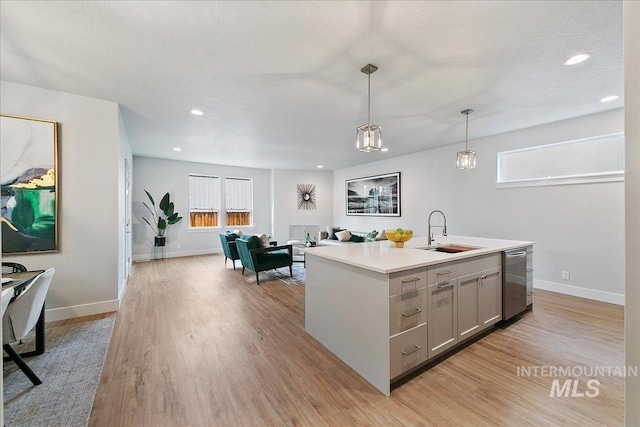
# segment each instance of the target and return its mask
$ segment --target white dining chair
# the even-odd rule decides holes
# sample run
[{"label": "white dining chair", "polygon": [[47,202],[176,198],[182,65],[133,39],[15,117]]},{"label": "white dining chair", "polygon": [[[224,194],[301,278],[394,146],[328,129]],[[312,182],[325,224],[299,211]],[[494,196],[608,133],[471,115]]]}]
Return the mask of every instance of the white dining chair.
[{"label": "white dining chair", "polygon": [[3,316],[9,303],[14,294],[14,289],[10,287],[11,288],[3,289],[2,292],[2,314]]},{"label": "white dining chair", "polygon": [[27,288],[8,306],[2,318],[3,325],[3,348],[9,356],[20,368],[35,385],[41,384],[42,382],[10,344],[23,339],[33,329],[37,322],[44,305],[46,295],[55,272],[55,268],[50,268],[43,273],[37,276]]}]

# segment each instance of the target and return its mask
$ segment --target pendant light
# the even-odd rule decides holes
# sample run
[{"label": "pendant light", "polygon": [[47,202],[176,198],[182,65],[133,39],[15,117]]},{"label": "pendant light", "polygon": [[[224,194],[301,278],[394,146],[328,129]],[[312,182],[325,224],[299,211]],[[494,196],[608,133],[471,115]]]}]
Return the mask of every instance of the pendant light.
[{"label": "pendant light", "polygon": [[382,136],[381,131],[381,127],[371,123],[370,116],[371,92],[371,74],[378,70],[377,66],[369,64],[361,68],[361,72],[368,75],[368,122],[365,124],[357,128],[356,141],[356,147],[358,151],[369,153],[377,151],[381,149],[381,142]]},{"label": "pendant light", "polygon": [[466,127],[465,146],[465,150],[457,152],[457,158],[456,165],[458,169],[471,169],[475,168],[476,164],[476,152],[468,149],[468,116],[475,111],[471,109],[466,109],[460,113],[466,115]]}]

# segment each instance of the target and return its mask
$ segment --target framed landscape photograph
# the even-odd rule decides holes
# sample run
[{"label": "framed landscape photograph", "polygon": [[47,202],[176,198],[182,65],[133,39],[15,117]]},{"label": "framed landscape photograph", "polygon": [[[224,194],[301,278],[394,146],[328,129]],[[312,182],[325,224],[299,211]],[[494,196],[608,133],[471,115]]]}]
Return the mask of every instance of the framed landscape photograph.
[{"label": "framed landscape photograph", "polygon": [[20,254],[56,251],[58,247],[58,237],[57,233],[58,213],[57,192],[58,188],[57,141],[57,122],[51,121],[13,116],[0,115],[1,197],[2,247],[2,254]]},{"label": "framed landscape photograph", "polygon": [[401,204],[400,195],[400,172],[386,174],[349,180],[346,180],[346,215],[351,216],[401,216],[400,208]]}]

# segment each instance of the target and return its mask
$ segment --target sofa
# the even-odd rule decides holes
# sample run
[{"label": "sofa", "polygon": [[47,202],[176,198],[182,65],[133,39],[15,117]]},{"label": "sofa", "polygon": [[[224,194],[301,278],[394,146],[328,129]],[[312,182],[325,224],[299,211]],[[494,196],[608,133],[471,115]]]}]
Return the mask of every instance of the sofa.
[{"label": "sofa", "polygon": [[[327,231],[319,231],[316,246],[327,246],[351,244],[365,242],[368,236],[372,232],[365,232],[348,230],[337,227],[327,227]],[[387,240],[383,229],[374,239],[376,241],[383,240]],[[331,235],[329,234],[329,230],[331,230]]]}]

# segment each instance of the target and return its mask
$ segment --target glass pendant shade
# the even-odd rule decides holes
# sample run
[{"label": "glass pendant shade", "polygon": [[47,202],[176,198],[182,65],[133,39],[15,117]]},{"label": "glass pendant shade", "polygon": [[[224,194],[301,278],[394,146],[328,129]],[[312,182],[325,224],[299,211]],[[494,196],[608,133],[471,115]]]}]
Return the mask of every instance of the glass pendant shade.
[{"label": "glass pendant shade", "polygon": [[368,123],[357,128],[356,145],[357,150],[363,152],[373,152],[381,149],[382,134],[381,133],[381,127],[370,123]]},{"label": "glass pendant shade", "polygon": [[460,112],[466,116],[466,122],[465,145],[465,150],[457,152],[457,156],[456,165],[458,169],[474,169],[476,166],[476,152],[468,149],[468,115],[474,112],[471,108]]},{"label": "glass pendant shade", "polygon": [[356,139],[356,147],[358,151],[368,153],[378,151],[381,149],[382,136],[381,131],[381,127],[371,123],[370,117],[371,95],[371,74],[378,70],[378,67],[372,64],[368,64],[361,69],[361,72],[368,75],[368,101],[367,108],[368,122],[365,124],[357,128]]},{"label": "glass pendant shade", "polygon": [[457,158],[456,165],[458,169],[471,169],[475,168],[476,162],[476,152],[469,150],[465,150],[457,152]]}]

